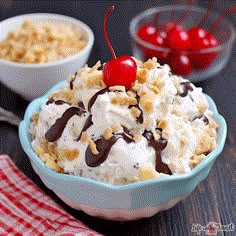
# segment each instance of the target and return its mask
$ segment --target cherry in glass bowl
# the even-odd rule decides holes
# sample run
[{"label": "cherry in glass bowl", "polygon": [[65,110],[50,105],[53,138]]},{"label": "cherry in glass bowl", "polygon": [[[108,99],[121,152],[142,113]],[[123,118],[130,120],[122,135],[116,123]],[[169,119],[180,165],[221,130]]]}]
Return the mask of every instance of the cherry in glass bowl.
[{"label": "cherry in glass bowl", "polygon": [[[129,29],[132,38],[133,56],[144,61],[155,56],[161,64],[169,64],[173,72],[186,78],[193,82],[198,82],[209,78],[220,72],[226,65],[230,57],[233,44],[236,36],[234,27],[229,21],[222,17],[222,20],[217,20],[221,16],[213,12],[210,12],[203,26],[201,26],[205,31],[205,33],[211,33],[207,36],[207,40],[213,45],[210,47],[202,47],[194,42],[194,35],[191,35],[190,31],[199,24],[203,18],[207,15],[207,9],[196,6],[182,5],[176,6],[164,6],[151,8],[140,13],[131,20]],[[179,29],[178,27],[182,28],[182,32],[187,32],[190,39],[190,42],[181,43],[175,35]],[[175,26],[170,35],[170,29],[163,32],[164,27],[171,27],[172,21],[180,25],[181,26]],[[152,37],[156,27],[158,33]],[[144,27],[144,33],[139,30]],[[182,18],[180,24],[177,20]],[[145,35],[145,29],[146,31],[148,35]],[[173,13],[175,19],[173,20]],[[150,25],[155,27],[153,29]]]}]

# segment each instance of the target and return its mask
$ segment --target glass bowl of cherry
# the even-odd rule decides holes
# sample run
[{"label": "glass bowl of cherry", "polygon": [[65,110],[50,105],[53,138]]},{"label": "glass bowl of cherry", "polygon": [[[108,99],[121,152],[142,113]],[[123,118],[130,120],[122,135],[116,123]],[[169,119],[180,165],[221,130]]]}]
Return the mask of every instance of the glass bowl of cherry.
[{"label": "glass bowl of cherry", "polygon": [[155,56],[161,64],[168,64],[174,74],[180,75],[193,82],[198,82],[211,77],[221,71],[227,63],[230,57],[232,48],[235,38],[235,30],[233,26],[229,21],[225,19],[227,15],[236,11],[236,6],[230,8],[221,15],[212,12],[212,6],[213,0],[207,9],[190,5],[167,6],[163,6],[151,8],[139,14],[132,19],[130,23],[130,33],[132,38],[133,56],[141,60],[146,60]]}]

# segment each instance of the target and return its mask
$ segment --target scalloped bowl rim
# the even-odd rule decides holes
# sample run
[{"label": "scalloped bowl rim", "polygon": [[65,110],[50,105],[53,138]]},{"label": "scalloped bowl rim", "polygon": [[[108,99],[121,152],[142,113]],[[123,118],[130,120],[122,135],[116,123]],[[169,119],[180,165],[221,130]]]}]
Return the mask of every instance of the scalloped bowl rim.
[{"label": "scalloped bowl rim", "polygon": [[30,68],[28,69],[43,68],[53,66],[58,66],[62,64],[70,62],[78,57],[80,57],[84,55],[93,45],[94,41],[94,34],[92,30],[88,25],[81,21],[73,17],[68,16],[66,15],[51,13],[31,13],[27,14],[18,15],[5,19],[0,22],[0,27],[1,29],[1,24],[9,21],[9,22],[18,18],[25,18],[29,17],[37,18],[37,17],[43,20],[48,19],[56,20],[68,22],[72,25],[77,25],[77,26],[82,28],[83,31],[85,31],[87,40],[86,46],[76,53],[64,58],[63,59],[51,62],[43,63],[35,63],[31,64],[15,62],[8,60],[7,60],[0,58],[0,63],[10,66],[17,67]]},{"label": "scalloped bowl rim", "polygon": [[[174,51],[169,48],[156,46],[155,46],[150,43],[146,42],[136,35],[135,28],[135,27],[140,19],[142,19],[146,16],[150,15],[157,12],[162,12],[167,10],[173,10],[173,5],[169,5],[167,6],[153,7],[146,10],[138,14],[130,21],[129,30],[132,37],[134,41],[136,41],[143,46],[148,47],[146,48],[150,49],[163,52],[170,52]],[[231,31],[231,35],[228,40],[218,46],[206,49],[196,50],[188,50],[187,51],[191,53],[209,53],[222,50],[230,43],[231,45],[236,37],[235,29],[233,25],[230,21],[226,19],[222,19],[223,22],[227,23]],[[203,13],[207,11],[205,8],[200,7],[196,6],[192,6],[189,11],[196,11],[201,12]],[[189,5],[178,5],[180,6],[175,6],[175,9],[179,10],[183,10]],[[217,17],[220,15],[218,13],[212,11],[210,15]],[[182,51],[180,52],[185,52],[186,50],[180,50]]]},{"label": "scalloped bowl rim", "polygon": [[61,87],[66,84],[66,81],[61,81],[52,87],[47,93],[40,97],[33,100],[28,106],[25,112],[24,118],[21,122],[19,128],[19,135],[21,144],[24,150],[29,157],[31,162],[32,160],[35,165],[44,170],[44,174],[48,175],[55,179],[59,180],[70,181],[80,181],[81,183],[95,185],[112,190],[118,190],[116,191],[138,188],[152,184],[165,183],[165,184],[172,183],[179,180],[190,179],[201,172],[205,168],[213,161],[217,158],[217,157],[222,151],[225,143],[227,131],[227,126],[224,117],[219,114],[216,106],[214,101],[209,95],[205,94],[206,98],[209,103],[210,107],[213,112],[213,116],[219,126],[218,135],[217,147],[210,153],[206,157],[206,158],[193,169],[190,172],[178,175],[173,175],[166,177],[143,181],[128,184],[124,185],[114,185],[96,180],[78,176],[60,173],[54,171],[47,167],[44,163],[36,154],[33,150],[31,144],[31,138],[29,132],[31,120],[32,115],[40,110],[42,104],[48,100],[48,95],[56,91]]}]

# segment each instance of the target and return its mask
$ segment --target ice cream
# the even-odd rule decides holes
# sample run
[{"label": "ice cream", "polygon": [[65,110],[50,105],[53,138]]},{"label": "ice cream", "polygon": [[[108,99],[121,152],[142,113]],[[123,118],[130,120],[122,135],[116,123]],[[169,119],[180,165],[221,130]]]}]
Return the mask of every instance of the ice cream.
[{"label": "ice cream", "polygon": [[41,106],[41,111],[33,116],[31,128],[32,140],[32,146],[37,155],[44,161],[47,166],[55,171],[80,176],[118,185],[125,184],[155,178],[166,178],[170,175],[176,175],[189,172],[198,164],[216,147],[217,129],[217,124],[214,120],[207,101],[201,89],[196,87],[186,79],[172,74],[168,65],[161,66],[154,57],[145,62],[135,60],[137,64],[137,77],[129,90],[123,86],[113,86],[107,87],[103,80],[103,75],[100,61],[91,68],[87,66],[77,71],[75,75],[69,77],[65,86],[49,96],[48,101]]}]

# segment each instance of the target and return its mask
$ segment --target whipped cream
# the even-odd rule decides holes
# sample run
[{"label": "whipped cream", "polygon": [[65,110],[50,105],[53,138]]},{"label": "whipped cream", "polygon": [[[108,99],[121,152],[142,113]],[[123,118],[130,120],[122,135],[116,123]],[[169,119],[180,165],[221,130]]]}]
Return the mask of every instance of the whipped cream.
[{"label": "whipped cream", "polygon": [[106,87],[103,81],[102,71],[98,69],[100,66],[99,61],[92,69],[87,66],[78,71],[75,76],[70,76],[66,85],[49,97],[49,101],[41,106],[41,111],[34,117],[31,128],[32,138],[32,146],[36,153],[50,168],[56,171],[80,176],[114,184],[123,184],[171,175],[187,173],[199,163],[216,147],[217,129],[217,124],[212,118],[212,113],[209,109],[209,105],[201,89],[196,87],[187,80],[172,74],[168,65],[161,66],[154,58],[143,63],[136,60],[138,68],[136,81],[132,84],[132,88],[128,90],[121,86]]}]

